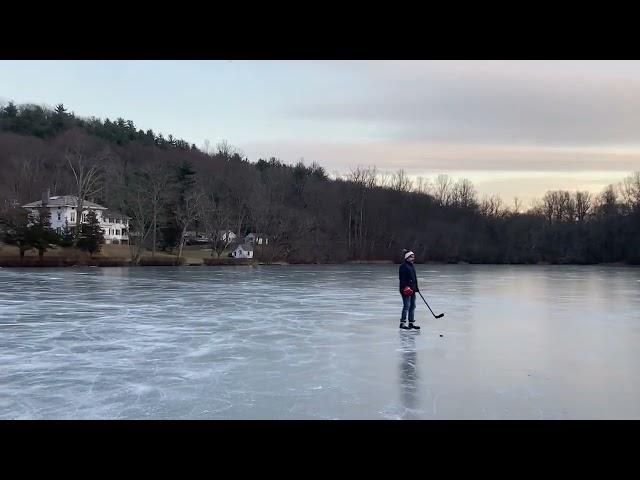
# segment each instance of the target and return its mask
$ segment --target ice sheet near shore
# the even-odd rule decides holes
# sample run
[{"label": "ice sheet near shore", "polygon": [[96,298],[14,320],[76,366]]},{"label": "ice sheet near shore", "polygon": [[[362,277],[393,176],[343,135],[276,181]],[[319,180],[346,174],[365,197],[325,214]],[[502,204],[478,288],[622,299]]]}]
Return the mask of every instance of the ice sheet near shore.
[{"label": "ice sheet near shore", "polygon": [[626,267],[417,265],[421,289],[435,313],[445,312],[445,317],[435,320],[419,297],[416,316],[423,330],[409,333],[398,329],[401,301],[397,286],[397,265],[344,265],[336,266],[262,267],[235,269],[187,268],[0,269],[0,419],[441,419],[521,419],[640,418],[640,269]]}]

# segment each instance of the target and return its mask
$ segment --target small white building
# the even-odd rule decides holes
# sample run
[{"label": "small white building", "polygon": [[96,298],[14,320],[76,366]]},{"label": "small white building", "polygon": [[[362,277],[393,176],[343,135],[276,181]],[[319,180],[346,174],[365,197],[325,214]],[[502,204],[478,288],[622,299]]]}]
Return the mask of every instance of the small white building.
[{"label": "small white building", "polygon": [[253,249],[251,246],[244,244],[240,244],[242,245],[238,245],[231,253],[232,258],[242,258],[246,259],[249,258],[253,258]]},{"label": "small white building", "polygon": [[218,232],[218,236],[222,241],[230,243],[235,241],[237,237],[237,235],[233,232],[229,230],[222,230]]},{"label": "small white building", "polygon": [[128,244],[129,240],[128,229],[129,221],[130,217],[116,211],[107,209],[102,212],[102,218],[101,225],[105,234],[105,242],[115,244]]},{"label": "small white building", "polygon": [[256,233],[250,232],[245,238],[245,243],[249,244],[250,245],[268,245],[268,237],[264,234],[260,233]]},{"label": "small white building", "polygon": [[[51,226],[60,235],[66,226],[73,232],[76,226],[77,214],[77,197],[70,195],[50,197],[47,191],[40,200],[21,206],[36,216],[43,207],[49,209]],[[129,243],[129,221],[130,217],[108,209],[101,205],[85,200],[83,204],[81,223],[86,223],[86,216],[91,210],[96,212],[96,216],[104,232],[105,243]]]}]

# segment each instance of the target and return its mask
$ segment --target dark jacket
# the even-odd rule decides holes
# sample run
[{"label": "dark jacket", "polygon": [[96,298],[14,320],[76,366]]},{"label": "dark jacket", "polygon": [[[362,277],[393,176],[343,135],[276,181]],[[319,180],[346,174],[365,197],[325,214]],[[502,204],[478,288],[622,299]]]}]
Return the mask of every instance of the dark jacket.
[{"label": "dark jacket", "polygon": [[415,292],[419,291],[417,280],[416,272],[413,264],[404,260],[399,269],[399,289],[401,293],[404,288],[408,286]]}]

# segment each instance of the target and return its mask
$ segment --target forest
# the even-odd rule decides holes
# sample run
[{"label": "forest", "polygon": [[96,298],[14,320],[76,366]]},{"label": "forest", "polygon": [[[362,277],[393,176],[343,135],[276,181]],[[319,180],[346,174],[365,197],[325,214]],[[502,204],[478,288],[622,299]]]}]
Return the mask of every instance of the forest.
[{"label": "forest", "polygon": [[521,263],[579,264],[616,263],[640,264],[640,172],[630,172],[624,179],[596,194],[584,191],[549,191],[526,210],[517,200],[507,203],[497,196],[479,198],[473,184],[467,179],[454,180],[444,173],[430,178],[411,179],[402,169],[392,174],[383,174],[373,166],[358,166],[345,175],[329,175],[321,165],[301,162],[289,165],[268,155],[252,163],[224,140],[211,148],[208,143],[201,147],[149,129],[140,129],[129,119],[80,118],[60,104],[54,109],[32,104],[17,105],[10,102],[0,108],[0,226],[6,243],[16,242],[16,233],[27,221],[21,205],[41,199],[43,192],[49,190],[51,195],[75,195],[82,201],[92,201],[129,216],[136,260],[144,252],[182,250],[188,231],[202,232],[209,239],[212,255],[220,255],[229,247],[227,231],[242,236],[254,231],[269,237],[269,245],[255,253],[267,262],[282,261],[292,263],[339,263],[349,261],[400,260],[403,247],[414,250],[417,262]]}]

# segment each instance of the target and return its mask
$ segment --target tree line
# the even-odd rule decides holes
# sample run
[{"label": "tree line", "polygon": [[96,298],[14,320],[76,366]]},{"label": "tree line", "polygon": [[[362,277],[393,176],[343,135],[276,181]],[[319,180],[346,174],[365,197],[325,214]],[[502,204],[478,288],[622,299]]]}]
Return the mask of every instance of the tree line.
[{"label": "tree line", "polygon": [[327,263],[354,260],[399,260],[402,248],[411,248],[419,261],[487,263],[583,263],[624,262],[640,265],[640,172],[633,172],[618,184],[611,185],[598,194],[581,191],[549,191],[526,211],[517,200],[507,207],[498,195],[480,199],[472,183],[466,179],[454,180],[447,175],[411,180],[402,169],[394,174],[383,174],[374,167],[357,167],[345,175],[331,176],[317,163],[288,165],[273,157],[251,162],[225,142],[200,149],[181,140],[136,130],[132,122],[120,119],[115,122],[77,118],[60,105],[54,110],[9,104],[0,111],[0,165],[5,173],[0,180],[1,219],[14,217],[19,205],[39,199],[43,190],[50,188],[52,195],[72,194],[131,216],[132,257],[138,262],[143,251],[169,250],[181,255],[189,231],[199,231],[209,239],[212,255],[220,255],[230,246],[227,231],[242,237],[252,231],[268,236],[270,245],[257,247],[255,255],[268,262],[277,261]]}]

